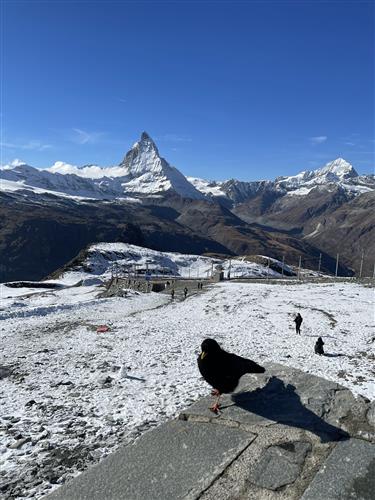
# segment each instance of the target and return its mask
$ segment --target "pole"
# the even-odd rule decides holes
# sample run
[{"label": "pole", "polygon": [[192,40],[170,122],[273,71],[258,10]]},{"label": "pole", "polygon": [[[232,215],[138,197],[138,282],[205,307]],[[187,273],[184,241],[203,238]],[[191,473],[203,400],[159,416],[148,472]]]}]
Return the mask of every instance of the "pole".
[{"label": "pole", "polygon": [[362,249],[361,258],[360,267],[359,278],[362,278],[363,262],[364,256],[364,252]]},{"label": "pole", "polygon": [[284,271],[285,259],[285,255],[283,255],[282,264],[282,277],[284,277]]},{"label": "pole", "polygon": [[338,268],[339,258],[339,254],[337,252],[336,262],[336,264],[335,277],[339,276],[338,275]]},{"label": "pole", "polygon": [[270,260],[269,257],[268,256],[267,269],[267,282],[269,278]]},{"label": "pole", "polygon": [[300,280],[301,270],[301,256],[299,256],[299,260],[298,273],[298,280]]},{"label": "pole", "polygon": [[319,255],[318,271],[319,274],[321,269],[322,254],[321,252]]}]

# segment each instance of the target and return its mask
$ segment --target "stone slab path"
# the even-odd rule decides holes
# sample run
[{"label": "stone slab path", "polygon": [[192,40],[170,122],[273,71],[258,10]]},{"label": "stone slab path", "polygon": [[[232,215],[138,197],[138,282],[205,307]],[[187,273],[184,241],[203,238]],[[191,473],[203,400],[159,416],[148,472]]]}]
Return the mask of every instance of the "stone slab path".
[{"label": "stone slab path", "polygon": [[295,369],[275,364],[268,364],[265,375],[244,376],[236,393],[223,397],[220,415],[216,415],[209,411],[212,397],[202,398],[180,414],[179,419],[171,421],[145,434],[131,445],[124,446],[101,462],[48,496],[48,500],[169,500],[180,499],[229,500],[269,500],[273,499],[332,500],[373,500],[375,488],[375,405],[362,397],[355,398],[349,390],[337,384]]}]

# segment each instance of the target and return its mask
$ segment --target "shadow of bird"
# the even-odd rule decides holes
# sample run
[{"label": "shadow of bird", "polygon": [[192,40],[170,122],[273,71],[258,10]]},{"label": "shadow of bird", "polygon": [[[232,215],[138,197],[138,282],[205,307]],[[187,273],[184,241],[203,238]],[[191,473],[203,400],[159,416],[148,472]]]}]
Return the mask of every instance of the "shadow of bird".
[{"label": "shadow of bird", "polygon": [[252,361],[234,354],[226,352],[220,346],[214,339],[205,339],[202,343],[201,348],[201,352],[197,359],[199,371],[203,377],[213,388],[212,395],[217,396],[217,400],[210,409],[217,414],[220,407],[219,402],[220,398],[223,393],[230,393],[234,391],[239,383],[239,379],[246,373],[264,373],[266,369]]}]

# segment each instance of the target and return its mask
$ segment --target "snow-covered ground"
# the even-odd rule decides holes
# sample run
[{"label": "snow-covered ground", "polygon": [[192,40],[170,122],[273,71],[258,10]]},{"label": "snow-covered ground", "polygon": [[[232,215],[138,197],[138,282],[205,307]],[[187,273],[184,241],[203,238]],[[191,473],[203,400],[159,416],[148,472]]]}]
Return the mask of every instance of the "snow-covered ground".
[{"label": "snow-covered ground", "polygon": [[[66,288],[61,290],[33,290],[33,295],[23,298],[19,289],[14,289],[6,298],[2,287],[0,339],[2,345],[0,395],[1,414],[0,481],[4,497],[30,498],[40,496],[127,441],[132,440],[151,427],[175,415],[193,401],[209,392],[208,386],[200,377],[196,364],[196,356],[205,337],[213,337],[226,349],[260,362],[271,361],[289,365],[338,382],[359,394],[375,400],[374,379],[374,289],[352,283],[298,284],[279,284],[226,282],[208,286],[205,292],[171,302],[168,294],[137,294],[133,292],[126,298],[95,299],[95,286]],[[314,354],[314,344],[318,335],[323,337],[327,356],[321,357]],[[297,311],[303,315],[302,336],[295,335],[293,319]],[[105,333],[96,333],[100,324],[107,324],[111,330]],[[11,447],[24,438],[31,438],[17,449]]]}]

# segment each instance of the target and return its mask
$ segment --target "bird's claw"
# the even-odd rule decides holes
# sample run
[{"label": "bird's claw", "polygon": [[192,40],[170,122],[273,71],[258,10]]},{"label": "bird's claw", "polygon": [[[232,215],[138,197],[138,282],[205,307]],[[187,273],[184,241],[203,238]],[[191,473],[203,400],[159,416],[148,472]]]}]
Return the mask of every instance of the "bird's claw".
[{"label": "bird's claw", "polygon": [[220,405],[218,404],[214,404],[213,406],[209,408],[210,410],[211,411],[216,414],[218,414],[220,409]]},{"label": "bird's claw", "polygon": [[219,396],[220,394],[220,392],[216,389],[214,389],[211,391],[211,395],[214,396]]}]

